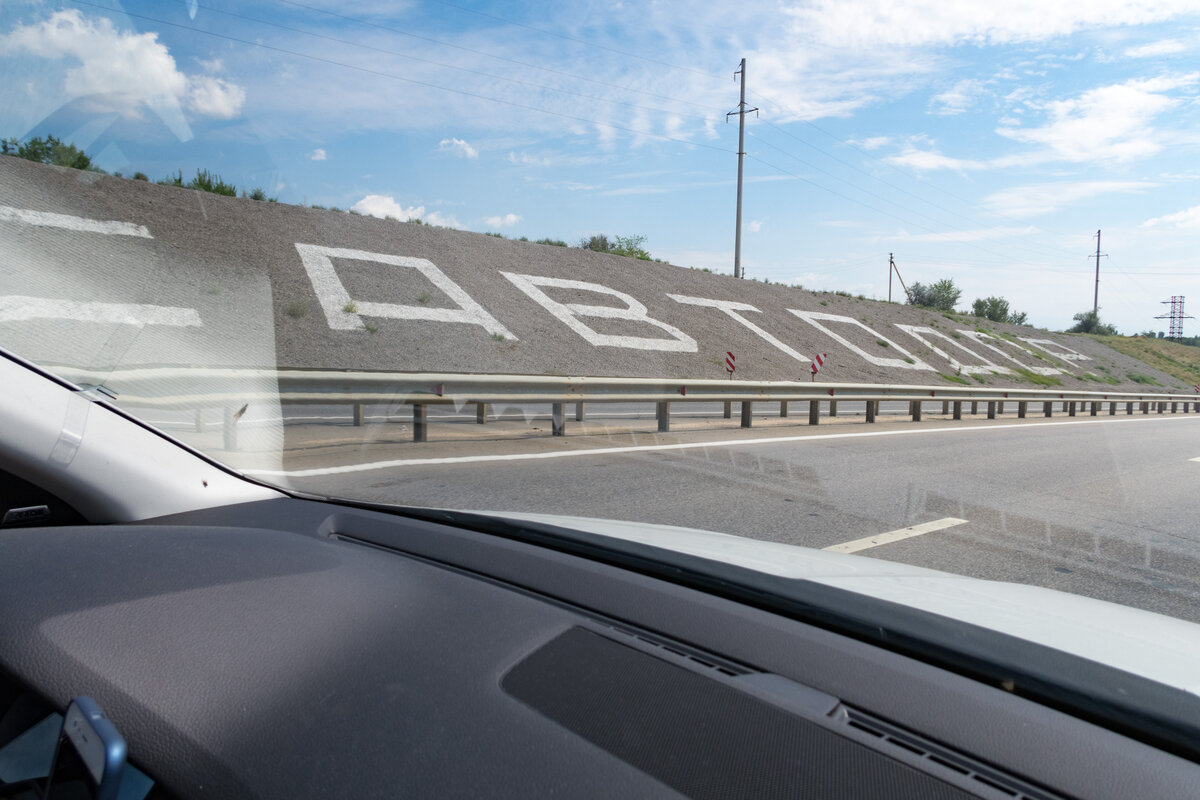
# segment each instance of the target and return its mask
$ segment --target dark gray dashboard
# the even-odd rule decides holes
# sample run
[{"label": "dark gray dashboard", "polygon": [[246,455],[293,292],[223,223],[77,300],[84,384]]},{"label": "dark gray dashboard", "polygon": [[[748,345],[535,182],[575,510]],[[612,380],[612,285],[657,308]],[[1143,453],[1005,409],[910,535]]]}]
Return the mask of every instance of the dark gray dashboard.
[{"label": "dark gray dashboard", "polygon": [[476,531],[302,499],[285,499],[187,514],[135,525],[0,530],[0,675],[8,688],[32,691],[59,709],[78,693],[94,696],[129,740],[131,760],[177,797],[615,796],[768,797],[1179,797],[1200,786],[1200,769],[1188,761],[989,686],[838,634],[610,564]]}]

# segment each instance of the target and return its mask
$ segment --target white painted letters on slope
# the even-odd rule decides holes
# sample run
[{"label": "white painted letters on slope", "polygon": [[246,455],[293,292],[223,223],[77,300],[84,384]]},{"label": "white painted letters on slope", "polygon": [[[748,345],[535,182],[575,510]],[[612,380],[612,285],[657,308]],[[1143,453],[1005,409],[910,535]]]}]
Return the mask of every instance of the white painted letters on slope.
[{"label": "white painted letters on slope", "polygon": [[[432,262],[425,259],[297,243],[296,247],[324,312],[329,326],[332,330],[354,330],[362,328],[361,316],[409,320],[425,320],[479,325],[490,334],[497,334],[513,341],[517,338]],[[351,298],[333,266],[333,258],[366,261],[390,266],[415,269],[459,307],[451,308],[374,302]]]},{"label": "white painted letters on slope", "polygon": [[[695,353],[698,349],[696,341],[682,331],[668,324],[650,317],[646,307],[630,295],[596,283],[549,277],[518,274],[501,271],[503,275],[519,289],[594,346],[606,346],[645,350]],[[626,320],[654,326],[670,334],[671,338],[658,338],[605,334],[598,332],[581,321],[581,317]],[[600,306],[575,303],[561,303],[552,299],[540,287],[580,290],[618,298],[625,306]]]}]

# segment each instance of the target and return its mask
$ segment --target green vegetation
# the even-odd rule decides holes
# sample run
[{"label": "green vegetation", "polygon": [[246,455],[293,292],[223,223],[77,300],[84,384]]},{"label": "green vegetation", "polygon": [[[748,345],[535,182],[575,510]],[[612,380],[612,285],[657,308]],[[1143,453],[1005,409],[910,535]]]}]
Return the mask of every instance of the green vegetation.
[{"label": "green vegetation", "polygon": [[347,313],[357,313],[357,307],[354,301],[348,301],[343,307],[343,311]]},{"label": "green vegetation", "polygon": [[423,304],[430,302],[431,296],[427,293],[423,293],[417,298],[419,302]]},{"label": "green vegetation", "polygon": [[646,242],[646,237],[642,235],[623,236],[617,235],[610,241],[606,234],[598,234],[582,238],[578,246],[584,249],[643,260],[650,261],[655,259],[641,246]]},{"label": "green vegetation", "polygon": [[486,236],[503,239],[507,238],[502,234],[503,233],[498,232],[484,232]]},{"label": "green vegetation", "polygon": [[378,327],[370,323],[364,323],[363,329],[370,334],[374,334],[378,332]]},{"label": "green vegetation", "polygon": [[1018,368],[1014,371],[1025,380],[1037,385],[1048,386],[1062,386],[1062,381],[1054,376],[1044,375],[1022,368]]},{"label": "green vegetation", "polygon": [[973,302],[972,314],[977,317],[985,318],[992,321],[1012,324],[1023,325],[1027,324],[1027,313],[1010,311],[1009,303],[1005,298],[991,296],[986,298],[978,298]]},{"label": "green vegetation", "polygon": [[491,335],[494,340],[500,342],[506,341],[506,337],[503,333],[495,332],[491,334]]},{"label": "green vegetation", "polygon": [[908,303],[913,305],[931,308],[946,312],[952,312],[962,293],[954,284],[952,279],[942,279],[931,285],[924,285],[919,282],[912,284],[908,291]]},{"label": "green vegetation", "polygon": [[290,300],[285,307],[285,312],[289,317],[296,318],[300,318],[306,316],[309,310],[307,301],[301,300]]},{"label": "green vegetation", "polygon": [[[1105,336],[1092,336],[1092,338],[1119,352],[1133,357],[1182,381],[1189,386],[1200,384],[1200,348],[1180,344],[1166,339],[1135,337]],[[1152,385],[1162,385],[1153,382],[1150,378]],[[1134,380],[1131,376],[1127,375],[1130,380]]]},{"label": "green vegetation", "polygon": [[969,385],[969,381],[959,375],[948,375],[939,373],[939,376],[944,379],[958,384]]},{"label": "green vegetation", "polygon": [[39,163],[102,172],[92,164],[90,157],[74,145],[65,143],[51,135],[44,138],[36,137],[20,144],[16,138],[7,138],[0,141],[0,154],[14,156]]},{"label": "green vegetation", "polygon": [[1103,323],[1100,319],[1097,311],[1086,311],[1073,314],[1076,324],[1067,330],[1068,333],[1083,333],[1114,336],[1118,334],[1117,330],[1114,325]]},{"label": "green vegetation", "polygon": [[877,345],[885,348],[889,347],[889,343],[881,338],[876,340]]},{"label": "green vegetation", "polygon": [[561,247],[567,247],[569,246],[565,241],[551,238],[544,238],[533,241],[538,244]]},{"label": "green vegetation", "polygon": [[1134,383],[1149,385],[1161,385],[1159,382],[1148,376],[1143,375],[1139,373],[1133,373],[1131,372],[1126,374],[1126,379]]}]

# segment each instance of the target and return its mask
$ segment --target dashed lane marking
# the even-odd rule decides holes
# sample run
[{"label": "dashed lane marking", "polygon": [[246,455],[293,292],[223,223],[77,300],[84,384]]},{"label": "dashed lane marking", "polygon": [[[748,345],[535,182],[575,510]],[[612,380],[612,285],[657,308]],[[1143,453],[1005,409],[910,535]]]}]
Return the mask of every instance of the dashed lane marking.
[{"label": "dashed lane marking", "polygon": [[932,521],[831,546],[822,549],[827,551],[843,553],[851,553],[902,540],[966,523],[967,520],[956,518],[945,518]]}]

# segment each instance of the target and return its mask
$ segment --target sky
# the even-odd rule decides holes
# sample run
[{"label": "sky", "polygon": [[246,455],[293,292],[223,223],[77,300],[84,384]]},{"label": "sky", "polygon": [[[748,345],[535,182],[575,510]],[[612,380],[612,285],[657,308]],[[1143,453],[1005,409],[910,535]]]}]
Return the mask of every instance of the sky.
[{"label": "sky", "polygon": [[[508,2],[364,0],[351,5],[319,0],[52,3],[0,0],[0,137],[56,136],[84,148],[102,169],[159,178],[203,168],[242,188],[260,188],[281,202],[320,205],[483,232],[576,242],[593,234],[642,236],[651,255],[681,266],[733,272],[738,138],[738,63],[747,62],[742,261],[747,278],[888,299],[889,255],[906,283],[953,279],[966,309],[976,297],[1001,296],[1038,326],[1060,331],[1093,305],[1098,243],[1101,318],[1126,334],[1167,329],[1165,300],[1181,294],[1200,317],[1200,3],[1150,0],[958,2],[943,0],[809,0],[805,2]],[[1184,335],[1200,335],[1200,320],[1185,320]]]}]

